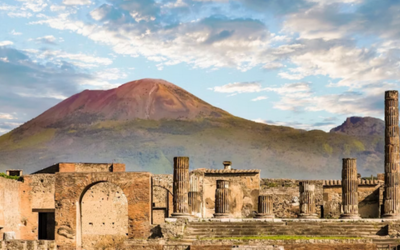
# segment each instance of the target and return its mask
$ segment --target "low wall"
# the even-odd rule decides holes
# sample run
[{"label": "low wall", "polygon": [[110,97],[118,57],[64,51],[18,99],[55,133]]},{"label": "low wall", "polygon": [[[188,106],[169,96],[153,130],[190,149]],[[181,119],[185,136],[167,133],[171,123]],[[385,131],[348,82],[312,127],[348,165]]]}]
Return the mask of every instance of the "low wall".
[{"label": "low wall", "polygon": [[[275,217],[280,218],[297,218],[299,213],[299,207],[300,197],[299,184],[303,180],[285,179],[261,179],[260,186],[260,195],[273,195],[273,208]],[[323,204],[323,181],[314,180],[316,181],[311,181],[315,186],[316,212],[320,218],[321,216],[321,207]]]},{"label": "low wall", "polygon": [[345,240],[241,240],[217,240],[199,241],[195,241],[189,250],[212,249],[237,249],[266,250],[336,250],[343,250],[347,249],[356,250],[377,250],[377,246],[369,239],[356,239],[352,240],[349,239]]},{"label": "low wall", "polygon": [[56,250],[57,248],[55,241],[39,240],[30,241],[28,240],[12,240],[8,241],[0,241],[0,250],[21,250],[25,249],[34,250]]}]

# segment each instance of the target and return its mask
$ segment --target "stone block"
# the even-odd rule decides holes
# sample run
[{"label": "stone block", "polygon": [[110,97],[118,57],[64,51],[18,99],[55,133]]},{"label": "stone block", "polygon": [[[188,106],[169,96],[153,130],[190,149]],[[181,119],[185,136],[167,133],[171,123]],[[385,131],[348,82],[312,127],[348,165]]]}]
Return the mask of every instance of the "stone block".
[{"label": "stone block", "polygon": [[4,232],[3,239],[5,241],[14,240],[15,238],[15,232]]}]

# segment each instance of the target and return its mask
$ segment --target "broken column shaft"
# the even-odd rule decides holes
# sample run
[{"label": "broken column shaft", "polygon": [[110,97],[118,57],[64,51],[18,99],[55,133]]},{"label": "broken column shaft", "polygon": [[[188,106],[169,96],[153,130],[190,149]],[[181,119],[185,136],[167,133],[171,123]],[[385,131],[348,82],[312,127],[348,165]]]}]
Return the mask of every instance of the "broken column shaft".
[{"label": "broken column shaft", "polygon": [[262,219],[265,218],[274,218],[273,207],[273,199],[272,195],[262,195],[258,197],[258,212],[256,216],[256,218]]},{"label": "broken column shaft", "polygon": [[356,219],[360,218],[358,211],[358,183],[357,172],[356,159],[350,158],[343,158],[342,175],[342,203],[343,213],[341,214],[341,218]]},{"label": "broken column shaft", "polygon": [[229,216],[229,181],[225,180],[217,180],[216,184],[217,186],[215,196],[215,212],[214,217],[217,218],[228,218]]},{"label": "broken column shaft", "polygon": [[171,216],[176,217],[190,217],[189,210],[188,202],[189,196],[188,198],[189,186],[189,157],[174,157],[174,163],[173,186],[173,207],[174,211]]},{"label": "broken column shaft", "polygon": [[386,91],[385,94],[385,178],[384,211],[383,217],[390,218],[399,218],[399,200],[400,196],[399,181],[399,125],[398,98],[398,91]]},{"label": "broken column shaft", "polygon": [[308,182],[308,181],[304,181],[300,183],[300,213],[299,218],[304,219],[315,219],[317,218],[317,214],[315,212],[316,208],[315,201],[315,185]]}]

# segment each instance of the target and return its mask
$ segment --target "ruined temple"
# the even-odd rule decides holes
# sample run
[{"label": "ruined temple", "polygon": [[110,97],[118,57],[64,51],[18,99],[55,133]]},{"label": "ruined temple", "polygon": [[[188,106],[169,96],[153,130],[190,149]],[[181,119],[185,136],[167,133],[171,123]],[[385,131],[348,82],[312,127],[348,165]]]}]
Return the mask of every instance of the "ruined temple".
[{"label": "ruined temple", "polygon": [[[399,204],[399,154],[398,91],[386,91],[385,96],[385,165],[377,176],[362,178],[357,172],[357,161],[353,158],[343,159],[341,180],[305,180],[260,178],[260,170],[240,168],[228,161],[222,162],[221,169],[197,168],[190,166],[190,157],[177,156],[173,159],[174,169],[172,174],[158,175],[147,172],[126,172],[124,163],[59,163],[31,174],[23,174],[21,170],[8,170],[7,174],[14,179],[0,178],[0,234],[2,238],[0,249],[199,249],[231,249],[235,246],[251,246],[255,249],[273,250],[282,249],[393,249],[399,244],[394,240],[400,237]],[[230,239],[236,236],[294,235],[350,237],[345,239],[312,241],[268,240],[251,242]]]}]

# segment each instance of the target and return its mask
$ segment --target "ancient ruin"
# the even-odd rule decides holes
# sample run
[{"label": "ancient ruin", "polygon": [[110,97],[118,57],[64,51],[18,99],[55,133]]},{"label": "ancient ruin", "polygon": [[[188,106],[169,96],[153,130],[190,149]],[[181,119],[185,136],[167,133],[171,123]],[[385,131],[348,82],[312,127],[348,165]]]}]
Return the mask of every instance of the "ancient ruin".
[{"label": "ancient ruin", "polygon": [[342,201],[343,213],[340,218],[350,218],[357,219],[359,218],[358,209],[358,183],[357,174],[356,159],[350,158],[343,159],[342,180]]},{"label": "ancient ruin", "polygon": [[188,209],[189,197],[188,195],[189,191],[189,157],[175,157],[174,159],[173,192],[173,202],[174,212],[171,216],[178,217],[189,217],[189,207]]},{"label": "ancient ruin", "polygon": [[307,181],[302,181],[304,182],[300,182],[300,211],[299,218],[306,219],[313,219],[317,218],[317,214],[315,212],[315,185]]},{"label": "ancient ruin", "polygon": [[225,180],[217,180],[216,185],[217,187],[215,193],[215,210],[214,217],[217,218],[228,218],[230,213],[229,210],[229,206],[230,200],[229,198],[230,194],[229,185],[229,181]]},{"label": "ancient ruin", "polygon": [[[22,170],[8,170],[6,178],[0,178],[0,249],[178,249],[250,249],[306,249],[310,250],[321,249],[397,249],[400,238],[399,201],[399,158],[398,91],[386,91],[385,96],[386,143],[384,172],[368,178],[362,178],[357,172],[356,158],[343,158],[341,180],[304,180],[260,178],[260,169],[238,169],[229,161],[222,162],[221,169],[197,168],[189,170],[189,157],[175,157],[173,174],[158,175],[147,172],[126,172],[124,163],[59,163],[31,174],[22,174]],[[270,236],[285,236],[293,239],[275,239]]]},{"label": "ancient ruin", "polygon": [[260,195],[258,199],[258,212],[256,216],[256,218],[261,218],[259,219],[268,218],[274,218],[273,205],[273,196],[271,195]]},{"label": "ancient ruin", "polygon": [[398,91],[386,91],[385,94],[385,185],[384,208],[384,217],[391,218],[399,218],[400,214],[399,213],[400,186],[399,181],[400,162],[399,153],[399,122],[398,99]]}]

